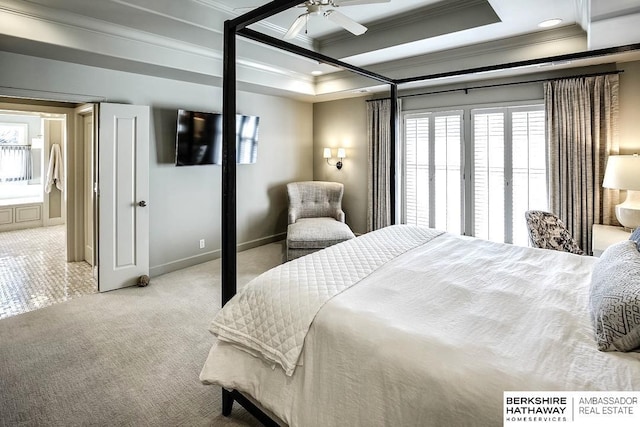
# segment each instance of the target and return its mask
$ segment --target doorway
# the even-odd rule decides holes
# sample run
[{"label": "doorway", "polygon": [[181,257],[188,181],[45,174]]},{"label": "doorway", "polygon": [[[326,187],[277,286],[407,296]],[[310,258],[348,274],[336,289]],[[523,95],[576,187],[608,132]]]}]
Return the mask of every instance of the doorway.
[{"label": "doorway", "polygon": [[16,123],[27,123],[22,157],[14,156],[28,170],[20,177],[4,178],[14,184],[24,181],[23,191],[15,184],[13,194],[0,186],[0,319],[88,294],[97,292],[97,283],[93,269],[95,265],[95,216],[93,192],[94,169],[93,106],[57,102],[53,103],[28,100],[0,99],[0,123],[4,123],[2,113],[11,112]]}]

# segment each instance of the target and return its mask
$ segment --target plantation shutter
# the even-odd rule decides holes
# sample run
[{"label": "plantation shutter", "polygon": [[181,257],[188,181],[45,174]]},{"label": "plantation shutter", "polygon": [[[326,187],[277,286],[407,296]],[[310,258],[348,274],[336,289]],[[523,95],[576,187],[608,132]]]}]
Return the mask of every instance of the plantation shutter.
[{"label": "plantation shutter", "polygon": [[462,218],[461,208],[462,204],[462,198],[461,187],[462,183],[461,168],[461,114],[453,115],[449,114],[434,116],[434,150],[435,186],[434,209],[435,217],[434,228],[445,230],[457,234],[461,234]]},{"label": "plantation shutter", "polygon": [[466,233],[483,239],[526,246],[529,242],[524,213],[531,209],[548,210],[545,129],[545,114],[543,104],[526,106],[470,109],[471,123],[467,123],[471,134],[467,154],[468,170],[471,174],[467,189],[467,204],[463,203],[465,191],[464,169],[463,110],[433,113],[416,113],[405,115],[404,223],[431,227],[458,234]]},{"label": "plantation shutter", "polygon": [[406,163],[405,176],[405,222],[412,225],[429,226],[429,188],[430,184],[429,177],[429,116],[421,116],[413,117],[405,119],[405,159]]},{"label": "plantation shutter", "polygon": [[529,239],[524,214],[529,209],[548,210],[546,166],[545,121],[545,113],[542,107],[532,112],[530,106],[528,111],[513,111],[511,115],[512,137],[512,216],[511,220],[512,230],[512,243],[527,246]]},{"label": "plantation shutter", "polygon": [[504,133],[504,112],[484,112],[480,113],[472,112],[473,120],[474,156],[473,192],[474,200],[474,236],[498,242],[504,242],[505,194],[505,175],[504,152],[505,148]]}]

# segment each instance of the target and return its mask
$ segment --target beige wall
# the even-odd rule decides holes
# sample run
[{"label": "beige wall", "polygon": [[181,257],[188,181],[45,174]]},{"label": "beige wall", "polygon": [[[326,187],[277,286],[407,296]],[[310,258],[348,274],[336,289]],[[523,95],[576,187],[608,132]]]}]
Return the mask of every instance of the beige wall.
[{"label": "beige wall", "polygon": [[[25,97],[52,97],[57,100],[102,101],[150,106],[151,115],[149,172],[150,272],[155,275],[212,259],[219,255],[221,235],[221,167],[216,165],[175,167],[175,143],[177,108],[199,111],[220,111],[222,102],[221,87],[148,76],[4,52],[0,52],[0,63],[4,64],[0,79],[0,96],[21,94]],[[285,237],[287,199],[285,184],[292,181],[313,179],[313,108],[311,104],[288,98],[238,91],[238,113],[260,116],[259,144],[256,164],[237,166],[237,242],[245,248]],[[200,249],[199,239],[205,239],[207,247]]]},{"label": "beige wall", "polygon": [[620,111],[620,126],[619,130],[620,142],[620,150],[621,154],[627,154],[640,153],[640,61],[619,64],[618,68],[625,71],[620,76],[620,97],[619,101]]},{"label": "beige wall", "polygon": [[[46,184],[46,176],[50,159],[51,148],[53,144],[59,144],[62,153],[65,153],[64,142],[65,142],[64,129],[66,125],[65,121],[57,119],[45,119],[43,132],[44,134],[45,160],[44,162],[45,166],[43,182]],[[44,206],[48,208],[44,214],[45,220],[45,224],[62,224],[65,222],[62,192],[53,184],[50,193],[44,195],[45,201]]]},{"label": "beige wall", "polygon": [[[347,212],[347,222],[356,233],[366,233],[367,189],[367,155],[366,98],[353,98],[314,104],[313,113],[314,128],[313,139],[314,169],[314,179],[338,181],[345,183],[345,196],[343,204]],[[403,102],[403,111],[441,107],[489,104],[498,102],[521,101],[538,101],[543,99],[542,83],[470,91],[466,95],[463,91],[430,96],[406,98]],[[621,153],[628,154],[640,151],[640,61],[618,64],[616,68],[624,71],[620,76],[620,141]],[[339,147],[344,139],[348,157],[341,172],[329,167],[322,158],[322,147]],[[613,70],[614,66],[599,66],[592,71]],[[564,70],[563,75],[576,74],[577,70]],[[433,87],[423,91],[438,91],[442,87]],[[479,84],[497,83],[498,81],[478,83]],[[536,79],[545,77],[537,74]]]},{"label": "beige wall", "polygon": [[[346,222],[356,234],[366,233],[367,187],[367,142],[366,119],[366,103],[364,98],[354,98],[345,100],[319,103],[314,104],[313,112],[314,130],[313,134],[314,180],[342,182],[346,188],[343,200],[343,209],[346,215]],[[329,166],[322,156],[324,147],[331,147],[335,156],[337,147],[345,147],[347,157],[343,162],[343,167],[340,171],[334,166]],[[331,164],[335,163],[337,159],[332,159]]]}]

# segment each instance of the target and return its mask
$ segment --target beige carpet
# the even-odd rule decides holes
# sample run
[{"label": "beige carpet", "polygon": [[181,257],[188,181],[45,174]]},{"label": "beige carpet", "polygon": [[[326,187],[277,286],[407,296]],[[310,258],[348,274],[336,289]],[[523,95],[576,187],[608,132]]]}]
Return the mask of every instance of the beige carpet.
[{"label": "beige carpet", "polygon": [[[220,415],[220,391],[218,387],[201,385],[198,376],[214,338],[208,331],[208,324],[220,305],[220,261],[216,260],[152,279],[147,288],[129,288],[101,294],[89,295],[35,311],[0,320],[0,426],[53,426],[247,426],[260,425],[236,403],[230,419]],[[282,243],[275,243],[238,253],[239,283],[243,284],[282,261]]]}]

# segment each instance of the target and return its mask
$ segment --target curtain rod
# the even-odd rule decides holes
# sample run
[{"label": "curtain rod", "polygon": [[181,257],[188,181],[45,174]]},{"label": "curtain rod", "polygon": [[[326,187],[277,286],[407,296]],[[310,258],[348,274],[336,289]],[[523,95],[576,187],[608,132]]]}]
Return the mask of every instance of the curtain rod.
[{"label": "curtain rod", "polygon": [[[469,90],[473,90],[498,87],[525,84],[545,82],[569,79],[575,78],[594,77],[605,75],[620,74],[624,72],[624,70],[614,70],[616,71],[603,72],[568,76],[564,77],[539,79],[505,83],[500,83],[488,85],[484,85],[461,88],[450,89],[435,91],[404,95],[400,95],[399,98],[408,98],[413,97],[447,93],[463,91],[467,94]],[[367,102],[371,102],[379,100],[391,99],[387,97],[385,98],[378,98],[365,101]]]}]

